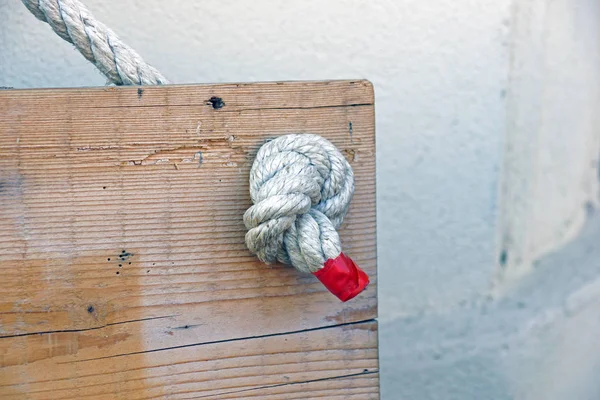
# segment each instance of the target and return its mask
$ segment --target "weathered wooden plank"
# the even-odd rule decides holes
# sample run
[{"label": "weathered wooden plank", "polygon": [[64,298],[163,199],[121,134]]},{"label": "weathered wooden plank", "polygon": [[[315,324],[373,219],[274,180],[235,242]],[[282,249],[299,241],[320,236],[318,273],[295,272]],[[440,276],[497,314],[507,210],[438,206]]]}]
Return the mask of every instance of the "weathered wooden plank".
[{"label": "weathered wooden plank", "polygon": [[[373,398],[377,393],[377,337],[376,322],[371,321],[317,330],[213,343],[202,343],[156,351],[134,353],[126,356],[113,357],[99,356],[86,360],[65,359],[57,364],[51,358],[38,362],[32,377],[32,365],[23,365],[6,369],[3,375],[7,381],[16,381],[25,377],[32,379],[18,386],[1,387],[4,391],[2,398],[22,398],[25,391],[33,399],[54,398],[58,399],[99,398],[149,399],[167,396],[176,399],[194,398],[203,396],[218,399],[246,397],[260,398],[269,395],[293,398],[303,393],[324,392],[327,396],[356,394],[358,398]],[[72,340],[67,334],[53,334],[54,341],[69,345]],[[88,339],[98,333],[85,333]]]},{"label": "weathered wooden plank", "polygon": [[[306,393],[327,398],[377,398],[376,301],[374,95],[368,81],[325,82],[256,84],[0,91],[0,99],[0,293],[0,398],[154,398],[171,394],[175,398],[301,398]],[[372,277],[368,290],[348,303],[338,302],[314,277],[302,275],[290,267],[261,265],[245,248],[242,214],[249,205],[248,172],[257,149],[268,138],[291,132],[312,132],[328,138],[347,156],[356,173],[356,195],[341,232],[344,250]]]}]

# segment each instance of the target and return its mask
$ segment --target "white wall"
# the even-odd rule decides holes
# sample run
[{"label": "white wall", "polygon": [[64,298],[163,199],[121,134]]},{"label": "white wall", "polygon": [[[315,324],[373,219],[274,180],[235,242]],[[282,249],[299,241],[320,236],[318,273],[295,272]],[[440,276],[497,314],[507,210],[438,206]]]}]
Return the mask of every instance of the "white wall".
[{"label": "white wall", "polygon": [[498,280],[505,281],[531,271],[532,262],[542,254],[549,252],[577,235],[585,221],[589,210],[597,206],[598,192],[598,160],[600,145],[599,125],[600,74],[598,68],[600,64],[600,4],[595,0],[532,0],[514,2],[511,59],[507,105],[507,129],[503,176],[500,230],[500,251],[505,253]]},{"label": "white wall", "polygon": [[[598,120],[600,10],[596,0],[372,0],[319,0],[123,1],[84,0],[90,11],[175,83],[366,78],[375,84],[377,121],[378,236],[380,297],[382,392],[383,399],[555,399],[587,398],[598,393],[599,345],[593,341],[598,332],[594,279],[600,278],[599,251],[596,245],[600,223],[593,218],[583,235],[578,234],[597,196]],[[88,86],[104,84],[104,78],[46,25],[35,19],[18,0],[0,0],[0,86],[31,87]],[[592,350],[572,343],[581,336]],[[574,305],[574,313],[563,307],[569,298]],[[556,253],[538,262],[539,256],[552,251]],[[558,232],[570,217],[569,229]]]}]

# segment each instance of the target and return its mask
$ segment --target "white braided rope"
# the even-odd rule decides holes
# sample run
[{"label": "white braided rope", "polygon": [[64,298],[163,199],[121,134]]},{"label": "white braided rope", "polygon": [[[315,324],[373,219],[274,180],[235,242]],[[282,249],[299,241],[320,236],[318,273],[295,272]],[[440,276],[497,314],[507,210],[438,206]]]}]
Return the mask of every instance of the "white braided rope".
[{"label": "white braided rope", "polygon": [[251,252],[255,253],[263,262],[272,263],[277,260],[283,263],[292,265],[303,272],[313,273],[322,268],[328,259],[335,259],[341,252],[340,238],[336,230],[340,226],[347,211],[354,192],[354,177],[352,168],[336,147],[325,139],[317,135],[307,134],[294,134],[279,137],[263,145],[259,150],[250,173],[250,193],[253,204],[244,215],[244,221],[247,228],[246,243]]},{"label": "white braided rope", "polygon": [[68,42],[73,44],[84,57],[91,62],[112,82],[117,85],[152,85],[169,83],[156,69],[145,63],[141,56],[119,39],[115,33],[103,24],[97,21],[83,4],[77,0],[22,0],[23,4],[40,20],[48,23],[59,36]]}]

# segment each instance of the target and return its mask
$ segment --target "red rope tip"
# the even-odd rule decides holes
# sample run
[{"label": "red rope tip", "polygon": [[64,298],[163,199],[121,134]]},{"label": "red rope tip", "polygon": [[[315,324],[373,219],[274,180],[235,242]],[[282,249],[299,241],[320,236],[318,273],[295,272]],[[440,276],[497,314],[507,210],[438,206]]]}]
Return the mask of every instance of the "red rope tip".
[{"label": "red rope tip", "polygon": [[328,290],[343,302],[345,302],[353,298],[363,291],[369,283],[369,279],[366,273],[355,264],[354,261],[343,253],[340,253],[340,255],[334,259],[327,260],[323,268],[313,273],[324,285]]}]

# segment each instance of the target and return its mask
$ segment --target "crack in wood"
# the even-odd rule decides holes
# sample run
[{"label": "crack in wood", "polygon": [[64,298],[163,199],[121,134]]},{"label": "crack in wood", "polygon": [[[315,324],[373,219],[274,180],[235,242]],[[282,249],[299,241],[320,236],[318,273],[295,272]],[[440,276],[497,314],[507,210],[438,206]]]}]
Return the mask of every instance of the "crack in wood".
[{"label": "crack in wood", "polygon": [[[373,103],[354,103],[350,104],[326,105],[304,107],[300,106],[294,107],[268,107],[246,108],[223,110],[218,111],[221,113],[235,113],[243,111],[252,111],[275,110],[305,110],[329,108],[343,108],[354,107],[373,106]],[[171,107],[196,107],[205,106],[205,104],[156,104],[152,105],[127,105],[105,106],[77,107],[77,109],[95,109],[118,108],[142,108]]]},{"label": "crack in wood", "polygon": [[140,322],[161,319],[177,317],[179,315],[169,315],[167,316],[151,317],[133,320],[124,321],[109,323],[100,326],[87,328],[46,331],[33,332],[0,336],[0,339],[3,339],[19,337],[39,335],[49,334],[66,333],[75,333],[84,332],[102,329],[107,327],[130,323]]},{"label": "crack in wood", "polygon": [[59,364],[66,364],[100,360],[105,359],[152,353],[156,352],[172,350],[200,346],[232,342],[247,340],[258,339],[281,336],[299,334],[323,330],[363,324],[369,323],[378,321],[375,319],[367,319],[358,321],[311,328],[299,330],[251,336],[226,339],[180,345],[134,352],[118,354],[94,358],[58,363]]},{"label": "crack in wood", "polygon": [[303,110],[320,109],[339,108],[360,107],[369,106],[373,106],[373,103],[353,103],[355,104],[339,105],[324,105],[320,106],[300,107],[277,107],[251,108],[247,108],[231,110],[225,110],[220,112],[234,112],[251,111],[274,110]]},{"label": "crack in wood", "polygon": [[[151,165],[175,163],[189,163],[198,162],[199,166],[203,163],[203,152],[208,151],[226,151],[232,155],[247,155],[246,151],[241,145],[234,144],[235,136],[225,136],[227,137],[209,138],[204,138],[199,140],[197,145],[185,145],[167,149],[157,150],[153,153],[147,155],[140,159],[132,160],[122,163],[124,165],[133,165],[137,166],[144,165]],[[194,154],[184,154],[189,151]]]},{"label": "crack in wood", "polygon": [[282,383],[278,384],[267,385],[251,388],[224,392],[213,394],[199,396],[187,398],[189,400],[193,399],[206,398],[231,394],[235,394],[244,392],[268,389],[285,386],[312,383],[331,380],[348,378],[361,376],[375,374],[379,373],[378,369],[374,370],[366,370],[358,373],[335,376],[302,381],[298,381]]}]

